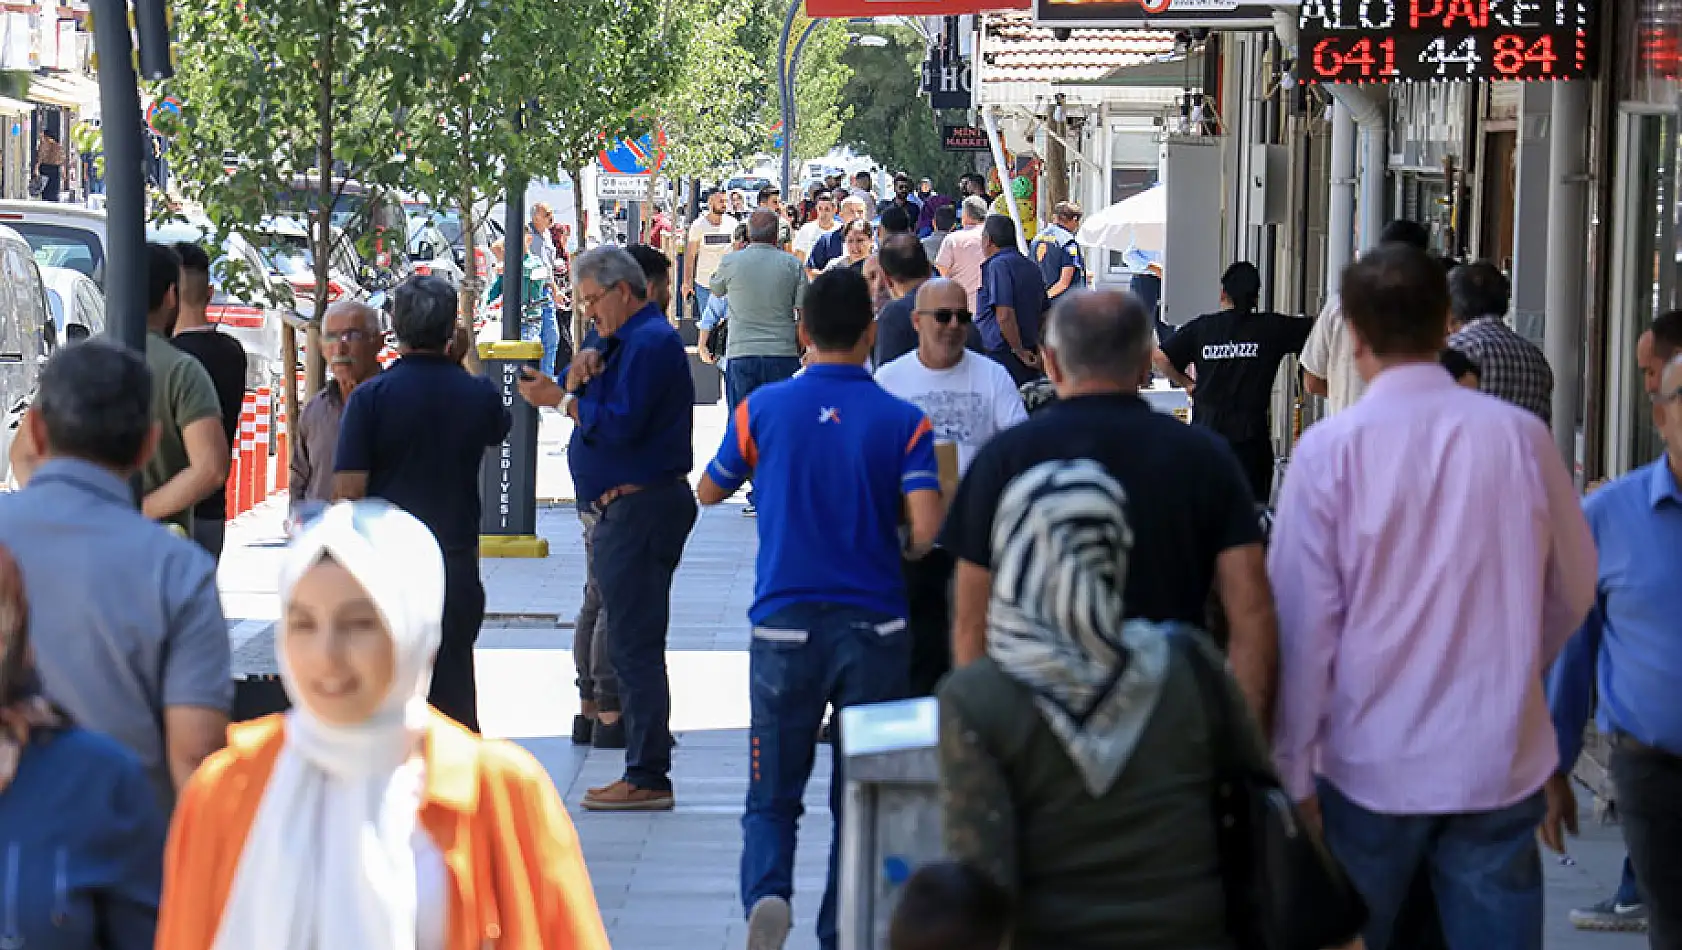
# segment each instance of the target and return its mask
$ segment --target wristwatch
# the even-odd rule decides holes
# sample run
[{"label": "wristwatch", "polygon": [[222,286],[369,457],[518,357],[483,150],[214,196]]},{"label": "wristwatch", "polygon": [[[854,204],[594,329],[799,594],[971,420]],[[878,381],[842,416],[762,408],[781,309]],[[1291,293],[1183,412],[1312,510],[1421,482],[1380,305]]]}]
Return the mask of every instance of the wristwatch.
[{"label": "wristwatch", "polygon": [[558,407],[560,412],[564,415],[570,415],[569,411],[572,406],[577,400],[576,393],[568,392],[563,395]]}]

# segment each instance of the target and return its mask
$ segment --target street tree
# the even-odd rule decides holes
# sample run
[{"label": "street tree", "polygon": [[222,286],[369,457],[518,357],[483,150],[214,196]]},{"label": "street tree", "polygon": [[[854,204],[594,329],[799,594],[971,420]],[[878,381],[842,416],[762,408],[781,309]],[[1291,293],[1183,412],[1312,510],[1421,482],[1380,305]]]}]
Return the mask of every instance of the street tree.
[{"label": "street tree", "polygon": [[923,39],[904,27],[880,27],[875,31],[888,39],[888,45],[877,47],[855,46],[846,50],[842,58],[853,70],[841,97],[853,110],[843,124],[841,140],[862,154],[867,154],[887,168],[933,179],[943,192],[954,188],[959,175],[976,170],[973,155],[942,150],[941,119],[953,124],[961,123],[961,113],[938,114],[919,93],[920,64],[925,50]]},{"label": "street tree", "polygon": [[[184,109],[170,155],[185,194],[202,207],[219,235],[258,228],[271,213],[307,213],[314,266],[314,318],[306,327],[306,393],[319,391],[325,376],[320,344],[320,316],[329,302],[329,264],[334,214],[351,179],[373,190],[398,185],[404,172],[400,142],[404,113],[414,105],[418,90],[398,80],[412,51],[433,42],[433,25],[420,16],[419,0],[200,0],[175,6],[177,74],[161,91],[176,95]],[[283,361],[289,418],[298,419],[296,386],[292,385],[297,345],[291,324],[283,330]],[[299,176],[307,176],[306,189],[294,188]],[[403,240],[399,236],[378,236],[376,240]]]},{"label": "street tree", "polygon": [[[844,92],[853,77],[853,68],[844,56],[849,46],[848,22],[842,20],[821,20],[806,39],[794,72],[795,130],[792,144],[797,168],[799,157],[817,157],[825,155],[841,141],[843,130],[854,111]],[[811,22],[803,13],[797,16],[791,33],[790,54],[792,58],[798,40]],[[785,189],[792,197],[798,182],[785,183]],[[776,102],[769,106],[780,115]]]},{"label": "street tree", "polygon": [[750,28],[750,18],[763,12],[754,6],[725,0],[678,0],[670,8],[674,29],[683,40],[679,47],[691,52],[678,60],[669,89],[648,101],[648,115],[666,133],[666,160],[662,170],[671,176],[706,176],[763,146],[765,128],[761,125],[760,110],[764,59],[738,41],[744,35],[758,32]]}]

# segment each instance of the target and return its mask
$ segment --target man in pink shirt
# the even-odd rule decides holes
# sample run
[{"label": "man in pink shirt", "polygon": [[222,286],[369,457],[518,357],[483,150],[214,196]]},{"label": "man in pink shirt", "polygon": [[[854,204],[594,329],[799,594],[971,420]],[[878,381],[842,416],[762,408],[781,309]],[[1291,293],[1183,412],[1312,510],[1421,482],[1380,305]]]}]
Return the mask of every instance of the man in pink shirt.
[{"label": "man in pink shirt", "polygon": [[1459,386],[1438,364],[1450,314],[1446,276],[1440,264],[1416,248],[1390,244],[1370,252],[1342,275],[1342,301],[1367,395],[1353,407],[1306,431],[1288,468],[1268,559],[1280,624],[1280,676],[1274,751],[1285,786],[1311,816],[1320,816],[1327,845],[1347,869],[1370,907],[1367,948],[1386,950],[1416,870],[1429,868],[1447,943],[1454,950],[1542,950],[1542,873],[1535,833],[1549,806],[1541,789],[1557,765],[1558,751],[1543,692],[1543,673],[1587,614],[1595,597],[1596,554],[1575,490],[1548,430],[1533,413]]},{"label": "man in pink shirt", "polygon": [[969,307],[973,313],[976,309],[976,299],[982,280],[981,268],[987,256],[982,246],[983,231],[982,227],[989,212],[985,199],[972,196],[963,201],[961,208],[961,228],[950,233],[942,244],[934,263],[941,275],[962,285],[968,295]]}]

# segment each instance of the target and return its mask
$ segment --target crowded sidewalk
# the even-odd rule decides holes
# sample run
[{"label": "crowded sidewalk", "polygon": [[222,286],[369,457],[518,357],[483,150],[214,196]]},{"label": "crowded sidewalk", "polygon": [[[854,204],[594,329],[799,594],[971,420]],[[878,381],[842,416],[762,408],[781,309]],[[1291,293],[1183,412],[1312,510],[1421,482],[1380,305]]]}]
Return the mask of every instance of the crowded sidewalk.
[{"label": "crowded sidewalk", "polygon": [[[546,411],[540,443],[538,531],[551,545],[545,560],[486,560],[487,620],[477,648],[481,714],[486,733],[511,738],[533,753],[553,777],[579,830],[605,923],[615,946],[640,950],[721,950],[743,946],[746,932],[737,895],[741,816],[748,778],[748,622],[756,547],[755,523],[734,503],[701,512],[672,593],[671,668],[677,809],[668,813],[616,814],[587,812],[577,806],[587,788],[609,782],[619,773],[621,754],[572,746],[567,734],[579,704],[573,684],[572,627],[583,587],[583,550],[564,453],[570,423]],[[275,586],[282,544],[284,507],[271,502],[230,524],[220,580],[238,672],[272,672],[272,628],[279,609]],[[1547,947],[1563,950],[1629,950],[1646,944],[1641,935],[1583,933],[1569,927],[1566,912],[1602,898],[1615,884],[1624,848],[1617,828],[1596,824],[1584,792],[1583,836],[1570,844],[1574,865],[1544,855],[1547,884]],[[795,924],[789,947],[810,950],[829,834],[827,756],[821,756],[806,795],[796,882]],[[725,419],[722,405],[696,409],[695,457],[710,458],[722,435]]]}]

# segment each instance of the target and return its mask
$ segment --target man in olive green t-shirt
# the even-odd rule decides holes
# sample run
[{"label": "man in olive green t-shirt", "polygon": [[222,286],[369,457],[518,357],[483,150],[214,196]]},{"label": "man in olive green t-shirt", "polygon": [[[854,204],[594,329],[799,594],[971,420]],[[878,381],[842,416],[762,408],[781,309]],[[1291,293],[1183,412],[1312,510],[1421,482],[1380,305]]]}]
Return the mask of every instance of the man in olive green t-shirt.
[{"label": "man in olive green t-shirt", "polygon": [[157,447],[141,470],[142,511],[147,517],[178,526],[190,536],[193,506],[227,483],[231,449],[222,430],[220,405],[213,383],[200,362],[167,340],[177,316],[180,258],[172,248],[149,243],[149,303],[145,359],[152,376],[152,415],[159,428]]}]

